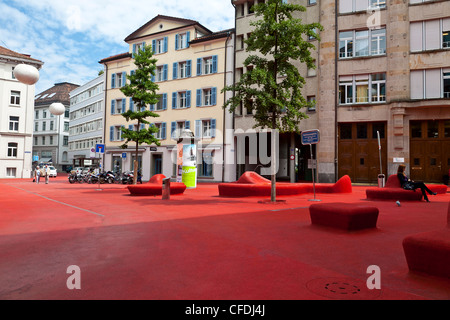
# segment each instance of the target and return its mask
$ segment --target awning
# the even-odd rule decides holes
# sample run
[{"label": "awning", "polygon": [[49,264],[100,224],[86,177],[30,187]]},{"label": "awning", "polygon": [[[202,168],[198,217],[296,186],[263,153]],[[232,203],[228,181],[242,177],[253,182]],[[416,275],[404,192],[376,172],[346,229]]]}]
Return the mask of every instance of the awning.
[{"label": "awning", "polygon": [[43,158],[38,161],[40,163],[45,163],[52,162],[52,158]]}]

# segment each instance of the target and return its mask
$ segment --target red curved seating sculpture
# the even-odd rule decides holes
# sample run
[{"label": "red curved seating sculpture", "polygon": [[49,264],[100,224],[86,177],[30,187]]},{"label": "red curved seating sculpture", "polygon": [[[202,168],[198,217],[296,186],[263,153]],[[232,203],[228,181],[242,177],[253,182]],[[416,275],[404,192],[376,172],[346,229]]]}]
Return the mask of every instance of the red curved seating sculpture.
[{"label": "red curved seating sculpture", "polygon": [[447,211],[447,227],[439,230],[424,232],[408,236],[404,239],[402,243],[408,267],[411,271],[421,272],[435,276],[450,278],[450,204],[450,202]]},{"label": "red curved seating sculpture", "polygon": [[[127,187],[131,195],[136,196],[162,195],[162,187],[163,181],[166,177],[162,174],[156,174],[150,179],[148,183],[139,185],[131,185]],[[186,190],[186,186],[184,183],[176,182],[170,182],[170,194],[173,195],[178,194],[182,194]]]},{"label": "red curved seating sculpture", "polygon": [[[252,171],[246,171],[236,182],[226,183],[220,183],[218,186],[220,196],[235,197],[264,196],[270,196],[271,192],[271,181]],[[315,183],[315,189],[316,193],[352,193],[352,188],[351,181],[349,176],[344,176],[335,183]],[[313,193],[313,183],[296,183],[276,182],[276,195],[296,195],[300,194]]]},{"label": "red curved seating sculpture", "polygon": [[[396,174],[394,174],[389,176],[387,180],[384,188],[370,188],[366,189],[366,195],[367,199],[372,200],[405,200],[418,201],[422,200],[422,194],[420,190],[413,191],[411,190],[405,190],[401,187],[400,183]],[[434,192],[438,194],[445,194],[447,191],[447,185],[427,185],[427,187]]]}]

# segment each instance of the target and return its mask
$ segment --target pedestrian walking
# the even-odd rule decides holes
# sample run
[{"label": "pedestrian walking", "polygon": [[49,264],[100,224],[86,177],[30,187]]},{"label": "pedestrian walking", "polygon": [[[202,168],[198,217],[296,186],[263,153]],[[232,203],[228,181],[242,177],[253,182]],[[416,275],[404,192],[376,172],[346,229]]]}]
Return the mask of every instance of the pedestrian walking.
[{"label": "pedestrian walking", "polygon": [[48,165],[45,165],[44,170],[45,182],[47,185],[49,181],[50,171],[50,167],[49,169]]},{"label": "pedestrian walking", "polygon": [[39,166],[37,166],[35,170],[35,180],[38,185],[39,183],[41,172]]}]

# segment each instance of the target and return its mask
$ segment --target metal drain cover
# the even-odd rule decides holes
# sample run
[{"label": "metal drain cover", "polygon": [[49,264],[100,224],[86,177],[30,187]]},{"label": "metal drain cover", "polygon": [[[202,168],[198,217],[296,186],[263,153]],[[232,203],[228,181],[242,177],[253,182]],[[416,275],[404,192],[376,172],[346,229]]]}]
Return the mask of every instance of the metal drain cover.
[{"label": "metal drain cover", "polygon": [[378,298],[382,291],[375,289],[371,290],[367,288],[366,283],[350,278],[320,278],[309,281],[306,285],[308,290],[314,293],[328,298],[346,300],[370,300]]}]

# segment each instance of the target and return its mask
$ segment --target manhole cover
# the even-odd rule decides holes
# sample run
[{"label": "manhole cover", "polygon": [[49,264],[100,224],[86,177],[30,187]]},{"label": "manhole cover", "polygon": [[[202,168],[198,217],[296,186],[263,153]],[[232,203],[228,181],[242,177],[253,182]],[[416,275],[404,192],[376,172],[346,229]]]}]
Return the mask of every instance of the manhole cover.
[{"label": "manhole cover", "polygon": [[306,285],[307,289],[314,293],[325,297],[334,299],[351,300],[370,300],[378,298],[382,290],[373,289],[373,290],[368,289],[365,282],[362,282],[354,279],[348,278],[320,278],[309,281]]}]

